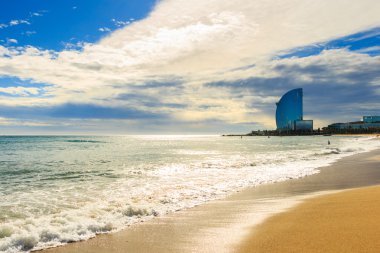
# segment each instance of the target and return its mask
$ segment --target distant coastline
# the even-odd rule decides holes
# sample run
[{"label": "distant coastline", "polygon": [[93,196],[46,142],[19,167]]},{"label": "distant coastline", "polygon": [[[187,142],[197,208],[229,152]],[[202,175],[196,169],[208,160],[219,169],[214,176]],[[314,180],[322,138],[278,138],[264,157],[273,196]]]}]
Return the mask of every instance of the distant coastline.
[{"label": "distant coastline", "polygon": [[376,136],[380,136],[380,129],[333,129],[325,128],[327,129],[319,130],[321,129],[310,131],[289,131],[267,130],[259,130],[244,134],[224,134],[221,136],[228,137],[238,137],[247,136],[245,137],[254,136],[311,136],[315,135],[322,136],[332,136],[332,135],[336,136],[343,135],[350,136],[355,135]]}]

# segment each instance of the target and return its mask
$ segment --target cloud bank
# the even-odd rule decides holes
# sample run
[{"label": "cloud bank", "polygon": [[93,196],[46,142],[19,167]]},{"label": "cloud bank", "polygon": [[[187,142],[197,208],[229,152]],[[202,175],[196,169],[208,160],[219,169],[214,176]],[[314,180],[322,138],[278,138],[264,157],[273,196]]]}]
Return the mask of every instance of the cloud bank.
[{"label": "cloud bank", "polygon": [[[271,1],[264,0],[206,1],[165,0],[160,2],[146,19],[132,23],[109,34],[97,43],[89,44],[84,43],[80,49],[57,52],[30,46],[24,47],[0,46],[0,76],[15,77],[36,84],[49,84],[40,88],[22,87],[5,88],[0,92],[13,95],[0,100],[0,106],[39,108],[44,107],[57,108],[69,105],[92,105],[94,110],[98,108],[109,108],[120,112],[121,108],[133,112],[127,120],[139,120],[138,114],[152,116],[152,120],[166,122],[198,123],[216,121],[232,126],[239,125],[272,128],[274,124],[273,113],[274,103],[283,92],[292,87],[304,87],[309,105],[309,113],[324,123],[330,120],[319,113],[323,108],[318,98],[327,103],[337,105],[336,117],[343,113],[350,116],[356,116],[360,107],[373,108],[379,105],[373,100],[379,98],[379,56],[370,56],[364,52],[352,52],[343,48],[326,50],[317,55],[300,58],[296,57],[279,59],[275,57],[299,47],[314,45],[380,26],[380,2],[375,0],[350,1],[346,0],[327,1],[295,0]],[[372,96],[365,101],[353,99],[364,92],[371,92]],[[321,94],[321,87],[326,91],[336,89],[340,91],[339,95]],[[66,118],[81,118],[77,113],[66,113]],[[104,113],[95,113],[94,117],[104,118]],[[347,114],[349,105],[357,108]],[[82,118],[88,118],[85,111]]]}]

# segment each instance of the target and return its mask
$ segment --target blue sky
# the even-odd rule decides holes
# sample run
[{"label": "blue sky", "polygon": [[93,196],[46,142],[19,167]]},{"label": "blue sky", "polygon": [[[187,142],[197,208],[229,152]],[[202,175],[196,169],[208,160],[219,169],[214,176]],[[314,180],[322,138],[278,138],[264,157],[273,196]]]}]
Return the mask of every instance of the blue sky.
[{"label": "blue sky", "polygon": [[[92,43],[97,41],[107,33],[111,32],[124,26],[124,24],[137,21],[146,17],[153,8],[155,3],[155,0],[143,0],[145,1],[131,0],[126,1],[120,0],[85,0],[77,1],[73,0],[57,1],[35,0],[31,1],[19,0],[14,0],[10,1],[2,1],[1,8],[0,24],[7,25],[7,27],[0,30],[0,38],[6,43],[8,39],[17,39],[17,46],[32,45],[38,47],[54,50],[64,50],[68,43],[73,44],[80,42],[85,42]],[[11,21],[19,21],[18,25],[12,25]],[[104,29],[108,31],[99,31]]]},{"label": "blue sky", "polygon": [[262,0],[239,0],[235,3],[217,0],[201,1],[169,0],[153,1],[91,0],[75,1],[17,0],[1,2],[0,14],[0,130],[2,134],[68,134],[72,133],[111,134],[160,133],[242,133],[257,129],[274,129],[275,103],[288,89],[304,87],[304,116],[313,119],[318,128],[334,122],[357,120],[363,115],[380,115],[380,30],[379,1],[365,0],[353,3],[348,0],[327,1],[322,0],[311,5],[301,0],[268,1]]},{"label": "blue sky", "polygon": [[367,54],[371,56],[376,56],[380,55],[380,27],[376,27],[370,30],[366,30],[346,36],[331,40],[318,43],[313,45],[309,45],[304,47],[296,48],[284,54],[279,56],[279,58],[304,57],[306,57],[320,54],[323,50],[331,50],[344,48],[350,51]]}]

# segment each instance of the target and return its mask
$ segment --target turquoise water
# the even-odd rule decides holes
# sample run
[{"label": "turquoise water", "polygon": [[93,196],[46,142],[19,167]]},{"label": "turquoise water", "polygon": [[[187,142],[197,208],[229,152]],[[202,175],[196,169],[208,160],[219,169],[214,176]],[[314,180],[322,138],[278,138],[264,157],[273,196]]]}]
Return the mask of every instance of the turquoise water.
[{"label": "turquoise water", "polygon": [[[203,203],[210,200],[220,198],[244,187],[280,181],[318,173],[318,167],[327,165],[342,157],[379,148],[380,144],[378,140],[360,137],[324,137],[320,136],[304,137],[263,137],[231,138],[215,136],[119,136],[113,137],[95,136],[1,136],[0,144],[0,252],[22,252],[54,246],[73,241],[88,239],[100,233],[117,231],[133,223]],[[331,145],[326,145],[329,138]]]}]

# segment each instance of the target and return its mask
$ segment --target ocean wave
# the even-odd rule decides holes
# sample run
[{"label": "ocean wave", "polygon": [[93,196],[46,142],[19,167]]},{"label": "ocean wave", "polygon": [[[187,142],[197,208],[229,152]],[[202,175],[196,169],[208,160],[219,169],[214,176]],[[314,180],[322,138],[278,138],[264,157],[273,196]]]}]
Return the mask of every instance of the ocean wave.
[{"label": "ocean wave", "polygon": [[23,252],[33,250],[37,250],[83,240],[89,239],[97,235],[117,231],[128,224],[132,224],[158,215],[158,212],[154,210],[149,211],[145,208],[129,206],[125,208],[118,207],[107,210],[97,210],[93,207],[84,212],[84,210],[77,210],[61,213],[59,217],[52,215],[21,221],[19,220],[13,223],[0,226],[0,252]]}]

